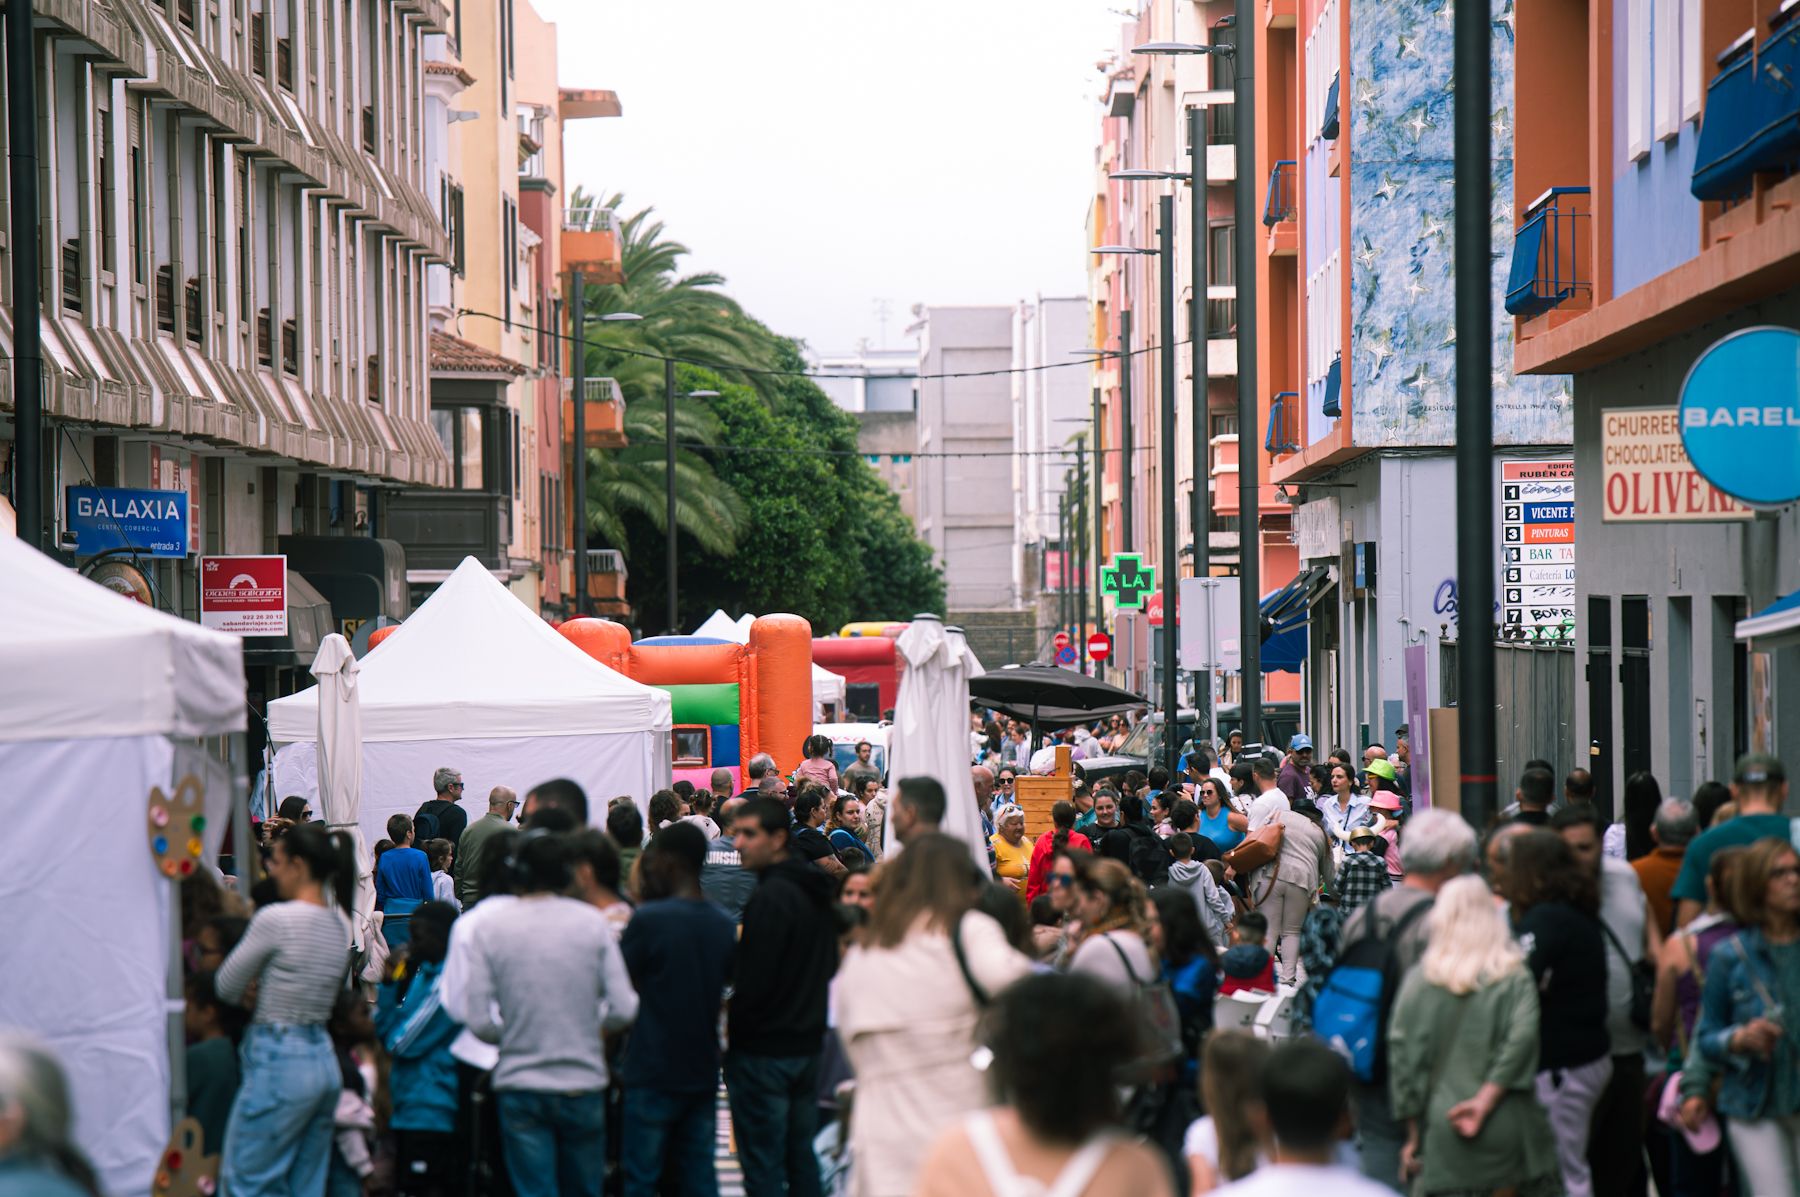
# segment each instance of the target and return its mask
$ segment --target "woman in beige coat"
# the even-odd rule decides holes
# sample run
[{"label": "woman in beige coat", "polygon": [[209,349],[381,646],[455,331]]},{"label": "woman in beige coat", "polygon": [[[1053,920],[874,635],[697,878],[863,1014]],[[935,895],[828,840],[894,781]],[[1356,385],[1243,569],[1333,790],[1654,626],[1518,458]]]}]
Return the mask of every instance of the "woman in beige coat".
[{"label": "woman in beige coat", "polygon": [[1030,959],[1013,949],[997,921],[972,909],[982,879],[964,842],[935,833],[908,843],[905,852],[881,865],[874,877],[874,909],[859,942],[849,949],[834,983],[836,1027],[857,1078],[851,1114],[852,1190],[859,1197],[904,1197],[912,1192],[926,1151],[942,1131],[991,1102],[982,1073],[971,1063],[980,1011],[991,997],[1031,970]]}]

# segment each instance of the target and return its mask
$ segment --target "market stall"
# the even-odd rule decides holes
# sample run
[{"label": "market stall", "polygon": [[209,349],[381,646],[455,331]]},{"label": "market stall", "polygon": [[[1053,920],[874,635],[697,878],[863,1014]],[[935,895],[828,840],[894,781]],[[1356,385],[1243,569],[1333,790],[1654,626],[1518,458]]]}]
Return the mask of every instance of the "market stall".
[{"label": "market stall", "polygon": [[[439,765],[458,769],[465,783],[461,804],[473,820],[485,814],[489,790],[503,784],[523,796],[539,782],[565,776],[581,784],[590,797],[590,817],[603,823],[608,798],[626,793],[646,807],[650,794],[670,782],[671,704],[667,692],[632,681],[588,657],[527,608],[473,558],[466,558],[433,595],[361,660],[356,683],[361,705],[362,788],[358,822],[371,845],[383,837],[391,814],[411,814],[432,796],[432,773]],[[317,797],[317,687],[269,704],[270,737],[277,746],[274,795]]]},{"label": "market stall", "polygon": [[111,1197],[148,1195],[171,1124],[171,1032],[179,1049],[180,1013],[169,1005],[171,965],[177,960],[175,882],[216,857],[232,795],[232,779],[196,741],[244,731],[246,713],[241,641],[136,603],[89,580],[10,537],[0,537],[0,734],[0,808],[6,812],[6,834],[0,837],[0,921],[6,928],[0,955],[8,981],[0,985],[0,1026],[22,1028],[48,1042],[68,1072],[75,1106],[75,1134]]}]

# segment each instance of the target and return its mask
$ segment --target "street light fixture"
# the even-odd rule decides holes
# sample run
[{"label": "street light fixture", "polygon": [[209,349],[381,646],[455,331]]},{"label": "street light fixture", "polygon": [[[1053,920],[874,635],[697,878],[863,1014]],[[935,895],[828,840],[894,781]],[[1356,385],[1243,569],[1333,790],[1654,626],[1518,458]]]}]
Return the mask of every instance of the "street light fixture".
[{"label": "street light fixture", "polygon": [[1133,182],[1139,181],[1186,180],[1190,177],[1188,172],[1166,171],[1144,168],[1134,168],[1109,173],[1109,178],[1113,180]]},{"label": "street light fixture", "polygon": [[[666,526],[666,571],[668,634],[680,635],[677,599],[677,543],[676,500],[675,359],[665,358],[665,504]],[[687,398],[717,398],[721,394],[715,390],[699,389],[683,393]]]},{"label": "street light fixture", "polygon": [[1104,245],[1093,248],[1090,252],[1096,255],[1154,255],[1160,252],[1159,250],[1118,245]]},{"label": "street light fixture", "polygon": [[1169,41],[1147,43],[1134,47],[1131,53],[1150,56],[1211,55],[1226,57],[1235,55],[1235,45],[1228,43],[1222,43],[1211,45]]}]

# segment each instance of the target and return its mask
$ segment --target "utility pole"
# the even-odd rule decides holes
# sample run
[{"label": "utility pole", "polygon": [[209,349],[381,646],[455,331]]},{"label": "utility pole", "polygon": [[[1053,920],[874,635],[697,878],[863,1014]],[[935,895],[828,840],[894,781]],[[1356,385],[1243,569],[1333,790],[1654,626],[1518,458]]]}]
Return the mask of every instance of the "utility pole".
[{"label": "utility pole", "polygon": [[1121,457],[1118,475],[1122,523],[1119,543],[1114,546],[1114,553],[1135,551],[1134,524],[1133,480],[1135,436],[1132,417],[1131,372],[1133,363],[1131,347],[1132,315],[1127,308],[1120,313],[1119,385],[1121,433]]},{"label": "utility pole", "polygon": [[1488,122],[1491,78],[1489,13],[1468,2],[1456,7],[1453,28],[1454,159],[1455,325],[1464,332],[1456,341],[1457,573],[1462,612],[1458,694],[1460,810],[1476,829],[1486,828],[1497,809],[1494,642],[1491,612],[1495,592],[1493,508],[1492,392],[1491,171],[1491,134]]},{"label": "utility pole", "polygon": [[1081,673],[1085,675],[1088,670],[1087,636],[1088,610],[1087,566],[1088,554],[1087,519],[1087,448],[1085,436],[1077,436],[1077,469],[1075,538],[1077,546],[1078,612],[1074,634]]},{"label": "utility pole", "polygon": [[1257,178],[1254,76],[1255,38],[1260,26],[1258,0],[1236,0],[1234,24],[1234,121],[1236,128],[1235,233],[1239,421],[1240,557],[1241,614],[1241,715],[1246,742],[1259,742],[1263,739],[1260,646],[1260,458],[1257,365],[1257,267],[1260,254],[1255,203]]},{"label": "utility pole", "polygon": [[573,523],[575,617],[588,614],[587,491],[585,320],[584,271],[575,268],[571,273],[571,301],[573,325],[572,355],[573,425]]},{"label": "utility pole", "polygon": [[[1092,558],[1094,607],[1093,624],[1096,631],[1104,630],[1103,596],[1100,572],[1104,566],[1103,500],[1104,440],[1102,429],[1102,394],[1100,386],[1092,389],[1093,420],[1095,444],[1095,457],[1092,481]],[[1096,661],[1095,677],[1103,677],[1106,670],[1106,661]]]},{"label": "utility pole", "polygon": [[672,357],[665,360],[665,470],[667,622],[668,634],[677,636],[681,632],[678,613],[677,577],[676,467],[676,423],[675,402],[676,364]]},{"label": "utility pole", "polygon": [[[1209,277],[1208,168],[1208,108],[1194,107],[1188,113],[1190,153],[1190,253],[1191,299],[1189,307],[1189,332],[1192,366],[1191,389],[1191,422],[1192,470],[1191,489],[1192,565],[1194,578],[1204,579],[1210,576],[1209,332],[1207,286]],[[1209,662],[1207,669],[1195,672],[1193,679],[1197,717],[1193,739],[1198,743],[1210,743],[1213,736],[1212,705],[1212,670]],[[1215,69],[1216,59],[1208,68]]]},{"label": "utility pole", "polygon": [[1070,595],[1067,578],[1069,559],[1067,548],[1069,540],[1069,495],[1066,486],[1059,497],[1058,515],[1059,519],[1057,549],[1059,566],[1057,576],[1057,608],[1059,628],[1065,631],[1070,627]]},{"label": "utility pole", "polygon": [[1159,198],[1159,228],[1158,233],[1160,276],[1159,315],[1160,433],[1162,602],[1162,657],[1164,756],[1170,779],[1176,778],[1179,753],[1179,695],[1177,664],[1178,561],[1176,527],[1176,381],[1174,257],[1174,195],[1166,194]]},{"label": "utility pole", "polygon": [[13,397],[16,429],[13,456],[14,494],[17,534],[23,542],[41,551],[49,545],[44,508],[44,470],[39,258],[39,208],[37,142],[36,63],[32,0],[8,0],[5,15],[10,202],[9,242],[13,304]]}]

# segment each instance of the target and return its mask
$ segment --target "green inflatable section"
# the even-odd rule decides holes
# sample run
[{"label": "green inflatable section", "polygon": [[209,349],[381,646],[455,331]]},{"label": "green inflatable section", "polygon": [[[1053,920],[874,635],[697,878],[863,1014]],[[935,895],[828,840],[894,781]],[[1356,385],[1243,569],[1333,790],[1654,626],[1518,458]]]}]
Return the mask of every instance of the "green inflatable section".
[{"label": "green inflatable section", "polygon": [[661,686],[672,696],[672,716],[674,724],[701,724],[705,725],[738,724],[740,719],[739,686],[734,683],[690,684]]}]

